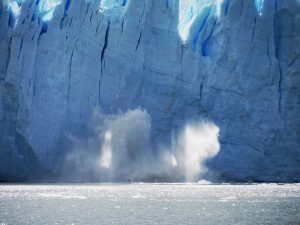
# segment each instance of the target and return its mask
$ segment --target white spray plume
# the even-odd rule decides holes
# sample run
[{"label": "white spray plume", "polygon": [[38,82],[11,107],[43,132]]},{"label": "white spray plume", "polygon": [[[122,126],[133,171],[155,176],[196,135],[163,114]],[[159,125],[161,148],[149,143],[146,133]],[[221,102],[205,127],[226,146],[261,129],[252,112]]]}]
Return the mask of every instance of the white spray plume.
[{"label": "white spray plume", "polygon": [[111,180],[127,180],[138,179],[147,173],[147,157],[150,158],[150,151],[149,151],[151,131],[151,126],[150,117],[147,112],[140,109],[131,110],[126,113],[111,118],[105,121],[104,126],[103,134],[100,134],[100,138],[103,137],[100,161],[100,166],[106,168]]},{"label": "white spray plume", "polygon": [[101,157],[100,160],[100,165],[104,168],[109,169],[111,167],[112,157],[112,142],[111,144],[112,138],[112,134],[110,130],[109,130],[105,132],[104,139],[102,147]]},{"label": "white spray plume", "polygon": [[123,114],[113,115],[106,115],[96,110],[91,121],[92,132],[90,137],[83,140],[72,137],[72,141],[74,146],[72,150],[66,157],[64,168],[64,175],[72,178],[76,181],[108,181],[112,182],[117,181],[186,181],[190,182],[197,181],[206,171],[204,164],[206,160],[213,157],[218,153],[220,146],[218,140],[219,128],[211,122],[190,123],[183,128],[174,139],[172,146],[166,146],[163,148],[154,149],[151,140],[151,120],[149,115],[145,110],[139,109],[131,110]]},{"label": "white spray plume", "polygon": [[190,124],[186,125],[178,140],[177,148],[181,157],[181,161],[183,164],[184,170],[184,174],[186,181],[191,182],[197,181],[201,175],[208,171],[207,170],[204,165],[205,161],[211,158],[216,156],[219,152],[220,146],[218,139],[219,133],[219,128],[214,124],[210,122],[203,122],[199,123]]}]

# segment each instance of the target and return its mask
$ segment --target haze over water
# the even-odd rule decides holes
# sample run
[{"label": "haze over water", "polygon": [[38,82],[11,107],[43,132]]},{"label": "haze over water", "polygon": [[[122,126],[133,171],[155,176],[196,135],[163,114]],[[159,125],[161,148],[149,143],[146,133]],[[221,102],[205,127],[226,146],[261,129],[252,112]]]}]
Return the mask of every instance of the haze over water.
[{"label": "haze over water", "polygon": [[189,184],[144,184],[108,184],[54,185],[0,185],[0,225],[19,224],[300,224],[300,184],[282,185],[270,184],[248,185],[211,185]]}]

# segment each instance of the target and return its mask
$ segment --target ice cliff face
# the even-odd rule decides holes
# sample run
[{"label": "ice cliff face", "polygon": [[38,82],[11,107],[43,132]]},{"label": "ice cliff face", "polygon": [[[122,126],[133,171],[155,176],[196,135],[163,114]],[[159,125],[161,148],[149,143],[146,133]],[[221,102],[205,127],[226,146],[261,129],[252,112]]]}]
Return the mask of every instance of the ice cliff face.
[{"label": "ice cliff face", "polygon": [[99,1],[73,0],[4,0],[0,4],[0,179],[4,180],[22,178],[30,175],[32,171],[57,170],[60,160],[70,146],[68,135],[84,138],[87,134],[87,128],[93,109],[98,106],[107,114],[141,107],[147,110],[152,120],[153,142],[167,143],[172,133],[192,119],[207,118],[215,122],[220,128],[221,152],[207,164],[215,175],[223,179],[269,181],[300,181],[300,4],[298,0],[149,0],[105,0]]}]

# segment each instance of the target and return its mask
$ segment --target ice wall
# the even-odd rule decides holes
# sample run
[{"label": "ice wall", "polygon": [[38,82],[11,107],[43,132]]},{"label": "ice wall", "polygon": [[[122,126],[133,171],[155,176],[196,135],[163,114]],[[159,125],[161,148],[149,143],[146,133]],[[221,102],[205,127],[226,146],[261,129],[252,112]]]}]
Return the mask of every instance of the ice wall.
[{"label": "ice wall", "polygon": [[88,125],[94,108],[100,106],[107,115],[140,107],[146,109],[152,120],[151,142],[169,145],[173,135],[193,119],[208,118],[220,126],[221,152],[207,164],[212,174],[222,179],[246,181],[299,181],[300,167],[300,137],[299,70],[300,4],[298,0],[270,0],[266,1],[244,0],[205,1],[195,0],[184,1],[176,0],[155,1],[148,0],[106,1],[63,0],[59,1],[42,0],[6,1],[0,3],[0,177],[4,180],[8,178],[25,177],[36,171],[59,171],[59,165],[71,147],[69,136],[88,137]]}]

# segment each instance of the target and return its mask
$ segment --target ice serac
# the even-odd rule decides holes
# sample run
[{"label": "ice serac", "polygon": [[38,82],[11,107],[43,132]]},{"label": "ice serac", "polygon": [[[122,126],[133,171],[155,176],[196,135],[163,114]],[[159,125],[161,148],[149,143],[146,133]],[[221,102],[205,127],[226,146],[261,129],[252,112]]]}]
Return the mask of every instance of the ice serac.
[{"label": "ice serac", "polygon": [[212,174],[222,179],[245,181],[300,181],[300,2],[296,0],[225,0],[221,1],[213,0],[121,0],[112,1],[80,0],[3,0],[0,5],[0,180],[26,178],[35,171],[47,170],[56,172],[63,157],[70,148],[70,135],[82,138],[88,136],[87,129],[94,108],[99,106],[107,115],[140,107],[145,108],[151,117],[154,143],[168,143],[171,133],[183,127],[185,123],[195,119],[207,118],[215,122],[220,128],[221,152],[207,164]]}]

